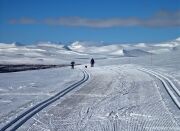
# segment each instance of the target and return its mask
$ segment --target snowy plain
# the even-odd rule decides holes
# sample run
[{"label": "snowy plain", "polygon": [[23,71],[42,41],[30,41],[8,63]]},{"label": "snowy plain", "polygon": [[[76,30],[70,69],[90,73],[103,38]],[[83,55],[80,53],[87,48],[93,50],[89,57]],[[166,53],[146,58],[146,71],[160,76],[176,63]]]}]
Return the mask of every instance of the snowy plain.
[{"label": "snowy plain", "polygon": [[[10,44],[0,43],[0,65],[15,64],[64,64],[68,64],[73,61],[80,65],[73,70],[68,67],[54,68],[39,70],[5,73],[0,73],[0,129],[9,123],[18,116],[32,107],[62,91],[74,83],[82,79],[84,69],[90,76],[88,80],[38,112],[21,125],[17,130],[40,131],[38,130],[47,131],[125,131],[180,131],[180,109],[176,103],[180,102],[180,97],[177,92],[180,91],[180,38],[166,42],[148,44],[144,43],[132,44],[108,44],[88,42],[81,42],[77,41],[69,45],[65,45],[48,42],[42,42],[35,44],[26,46],[18,43],[14,43]],[[91,58],[95,58],[95,68],[90,68],[89,62]],[[174,94],[175,100],[171,97],[166,88],[170,88],[170,92]],[[172,82],[175,87],[176,91],[173,89]],[[5,129],[12,130],[14,127]],[[86,64],[88,68],[84,68]]]}]

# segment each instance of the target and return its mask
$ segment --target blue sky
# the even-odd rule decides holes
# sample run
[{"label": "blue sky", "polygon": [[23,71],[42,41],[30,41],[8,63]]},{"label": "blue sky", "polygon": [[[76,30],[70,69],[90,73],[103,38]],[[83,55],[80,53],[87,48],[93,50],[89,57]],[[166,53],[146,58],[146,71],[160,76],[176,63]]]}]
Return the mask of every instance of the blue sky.
[{"label": "blue sky", "polygon": [[125,43],[148,42],[156,42],[165,41],[169,40],[174,39],[180,36],[180,0],[0,0],[0,42],[4,42],[9,43],[16,41],[24,43],[32,43],[38,41],[44,41],[67,42],[79,40],[82,41],[93,41],[116,42]]}]

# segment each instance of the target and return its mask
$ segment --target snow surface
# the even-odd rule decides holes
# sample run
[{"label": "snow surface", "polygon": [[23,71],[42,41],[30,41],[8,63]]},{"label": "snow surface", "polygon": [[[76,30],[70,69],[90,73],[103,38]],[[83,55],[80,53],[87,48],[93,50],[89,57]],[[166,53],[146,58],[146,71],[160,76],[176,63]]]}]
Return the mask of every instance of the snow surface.
[{"label": "snow surface", "polygon": [[[8,44],[0,43],[0,64],[69,64],[72,60],[83,65],[77,66],[73,70],[68,67],[50,69],[27,71],[8,73],[0,73],[0,129],[9,122],[30,108],[42,101],[51,97],[66,88],[70,85],[82,79],[83,75],[82,70],[86,70],[91,77],[84,83],[66,95],[45,108],[31,118],[18,129],[20,131],[28,130],[29,131],[81,131],[134,131],[180,131],[180,111],[167,91],[166,86],[178,103],[180,100],[180,96],[175,92],[180,92],[180,41],[178,37],[177,39],[172,41],[153,44],[142,43],[131,45],[118,44],[105,45],[88,42],[90,43],[76,41],[69,45],[65,45],[48,42],[40,42],[36,44],[27,46],[17,43]],[[89,61],[93,57],[95,60],[95,67],[90,69]],[[87,69],[83,68],[85,64],[89,67]]]}]

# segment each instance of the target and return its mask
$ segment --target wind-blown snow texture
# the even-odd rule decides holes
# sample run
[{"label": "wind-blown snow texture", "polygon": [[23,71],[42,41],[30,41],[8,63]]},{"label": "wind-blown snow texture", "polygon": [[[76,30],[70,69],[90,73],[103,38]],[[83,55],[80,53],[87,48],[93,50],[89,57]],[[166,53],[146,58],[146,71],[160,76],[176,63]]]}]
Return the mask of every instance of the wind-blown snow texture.
[{"label": "wind-blown snow texture", "polygon": [[[83,65],[75,66],[75,70],[70,69],[70,67],[65,67],[50,69],[27,71],[8,73],[0,73],[0,129],[5,125],[18,116],[41,101],[49,98],[82,78],[83,74],[81,70],[85,70],[84,65],[88,65],[87,71],[90,77],[87,81],[70,92],[66,95],[45,108],[39,112],[22,125],[18,130],[39,131],[39,130],[46,131],[81,131],[90,131],[94,130],[99,131],[180,131],[180,110],[170,95],[172,93],[177,101],[180,102],[180,97],[178,93],[180,90],[180,42],[179,38],[175,40],[167,42],[150,44],[142,43],[130,45],[131,44],[118,44],[106,45],[89,42],[75,42],[69,45],[55,44],[48,42],[41,42],[37,44],[28,46],[18,43],[8,44],[0,43],[0,64],[59,64],[57,65],[69,64],[72,60]],[[95,67],[90,69],[89,62],[92,57],[95,59]],[[170,91],[169,95],[167,91],[168,87]]]}]

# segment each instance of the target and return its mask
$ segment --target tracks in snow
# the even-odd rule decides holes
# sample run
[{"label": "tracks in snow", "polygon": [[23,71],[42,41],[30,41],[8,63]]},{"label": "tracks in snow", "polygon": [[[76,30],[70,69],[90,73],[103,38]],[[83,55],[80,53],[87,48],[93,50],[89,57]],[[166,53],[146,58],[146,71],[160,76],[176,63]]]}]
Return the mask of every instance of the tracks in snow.
[{"label": "tracks in snow", "polygon": [[159,73],[155,72],[154,71],[142,68],[141,68],[138,70],[145,72],[154,76],[160,80],[168,93],[172,99],[173,101],[180,110],[180,100],[179,102],[180,98],[180,92],[170,79]]},{"label": "tracks in snow", "polygon": [[79,81],[71,85],[65,89],[61,91],[55,95],[46,100],[45,100],[34,106],[29,109],[23,113],[12,120],[3,127],[2,126],[2,130],[1,128],[0,131],[4,131],[6,130],[13,131],[17,129],[21,126],[28,120],[37,113],[52,103],[56,101],[71,91],[85,82],[89,79],[89,75],[86,71],[82,71],[83,73],[83,78]]}]

